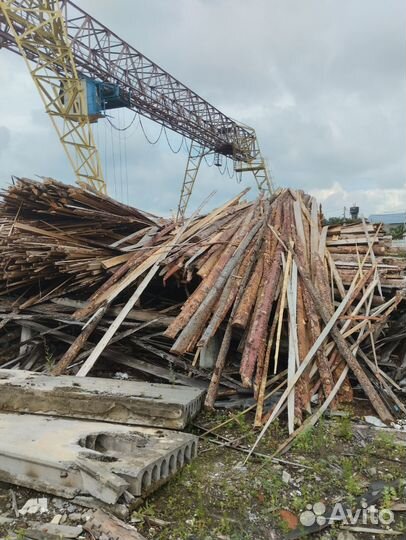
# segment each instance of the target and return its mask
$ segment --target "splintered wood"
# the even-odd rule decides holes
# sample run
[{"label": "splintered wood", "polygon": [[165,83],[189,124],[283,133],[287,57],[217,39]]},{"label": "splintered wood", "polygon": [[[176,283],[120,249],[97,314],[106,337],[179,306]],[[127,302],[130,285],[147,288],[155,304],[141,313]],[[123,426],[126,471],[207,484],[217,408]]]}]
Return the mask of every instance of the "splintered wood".
[{"label": "splintered wood", "polygon": [[[237,405],[251,392],[256,408],[255,425],[267,425],[286,410],[289,433],[328,407],[335,408],[363,393],[384,422],[391,421],[404,407],[396,395],[399,377],[405,374],[405,337],[398,320],[405,289],[405,263],[388,254],[389,243],[380,227],[364,222],[325,228],[316,200],[301,192],[288,189],[280,190],[269,199],[243,200],[246,191],[205,216],[193,216],[183,224],[153,216],[100,195],[48,180],[41,183],[19,178],[4,194],[0,210],[0,318],[1,366],[85,375],[92,370],[111,371],[126,369],[142,378],[198,385],[207,389],[206,408],[221,404]],[[209,356],[209,368],[198,365],[200,360]],[[321,407],[309,418],[315,400]],[[400,338],[393,345],[391,335]]]}]

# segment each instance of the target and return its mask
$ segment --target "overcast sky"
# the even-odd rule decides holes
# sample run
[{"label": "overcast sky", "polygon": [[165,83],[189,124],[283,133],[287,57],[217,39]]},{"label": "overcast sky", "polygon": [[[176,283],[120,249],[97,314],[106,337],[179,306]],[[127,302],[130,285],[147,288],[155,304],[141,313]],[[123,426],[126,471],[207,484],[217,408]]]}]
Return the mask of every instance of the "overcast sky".
[{"label": "overcast sky", "polygon": [[[139,0],[76,0],[82,7],[226,114],[255,128],[276,184],[302,189],[317,196],[327,215],[342,215],[344,207],[357,203],[364,215],[379,211],[406,210],[406,0],[398,0]],[[42,174],[73,183],[72,172],[21,57],[0,49],[0,186],[7,186],[12,174],[32,177]],[[94,128],[111,194],[145,210],[167,214],[176,207],[186,159],[185,148],[173,155],[164,137],[154,146],[147,143],[137,121],[120,137],[105,119]],[[191,206],[195,208],[214,188],[218,192],[209,205],[223,202],[247,185],[255,186],[249,174],[240,185],[205,163],[201,169]],[[111,122],[124,127],[133,119],[132,112],[115,112]],[[152,139],[159,133],[158,126],[145,121],[143,125]],[[169,139],[175,149],[182,142],[179,136],[173,134]]]}]

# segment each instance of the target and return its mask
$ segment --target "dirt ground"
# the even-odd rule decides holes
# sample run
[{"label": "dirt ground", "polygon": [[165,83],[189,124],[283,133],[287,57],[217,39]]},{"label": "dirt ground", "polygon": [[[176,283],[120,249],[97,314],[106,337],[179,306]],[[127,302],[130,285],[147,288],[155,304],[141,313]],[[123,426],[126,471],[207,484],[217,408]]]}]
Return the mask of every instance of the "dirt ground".
[{"label": "dirt ground", "polygon": [[[335,526],[305,535],[309,538],[348,540],[378,538],[386,538],[406,538],[406,432],[376,429],[363,423],[348,410],[338,416],[324,418],[318,425],[297,438],[290,450],[279,458],[280,462],[261,456],[254,456],[245,464],[246,450],[255,441],[257,434],[252,428],[252,417],[241,416],[207,436],[201,436],[199,456],[166,484],[130,513],[129,521],[149,540],[262,540],[293,538],[291,530],[300,527],[303,534],[312,530],[302,523],[303,513],[312,516],[325,506],[330,507],[338,503],[353,510],[361,506],[361,497],[371,491],[371,483],[380,482],[378,500],[371,506],[377,512],[391,510],[395,521],[389,525],[360,524],[382,530],[379,534],[356,531],[361,522],[343,527],[341,519]],[[40,496],[35,492],[3,484],[0,487],[0,538],[23,540],[31,521],[49,522],[56,516],[67,525],[84,524],[91,514],[89,510],[55,497],[44,495],[48,500],[48,513],[15,517],[10,487],[15,494],[17,507],[21,509],[27,499]],[[199,434],[235,417],[235,413],[218,413],[201,413],[189,430]],[[270,429],[257,449],[259,454],[270,456],[287,435],[277,422]]]}]

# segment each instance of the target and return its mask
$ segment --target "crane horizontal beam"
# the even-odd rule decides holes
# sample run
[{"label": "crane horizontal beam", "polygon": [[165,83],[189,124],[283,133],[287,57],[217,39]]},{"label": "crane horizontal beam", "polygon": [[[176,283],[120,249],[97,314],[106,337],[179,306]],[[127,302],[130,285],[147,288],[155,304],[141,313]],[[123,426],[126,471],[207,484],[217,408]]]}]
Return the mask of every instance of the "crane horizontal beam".
[{"label": "crane horizontal beam", "polygon": [[[70,0],[62,0],[68,34],[79,75],[119,85],[121,91],[129,103],[129,107],[144,116],[182,135],[209,150],[230,157],[236,161],[251,163],[258,155],[259,151],[254,130],[239,124],[224,114],[133,47]],[[13,36],[9,31],[5,19],[0,15],[0,46],[15,52],[19,52]],[[37,52],[34,47],[26,53],[35,62]],[[57,64],[53,69],[58,70]],[[46,40],[46,35],[41,36]]]}]

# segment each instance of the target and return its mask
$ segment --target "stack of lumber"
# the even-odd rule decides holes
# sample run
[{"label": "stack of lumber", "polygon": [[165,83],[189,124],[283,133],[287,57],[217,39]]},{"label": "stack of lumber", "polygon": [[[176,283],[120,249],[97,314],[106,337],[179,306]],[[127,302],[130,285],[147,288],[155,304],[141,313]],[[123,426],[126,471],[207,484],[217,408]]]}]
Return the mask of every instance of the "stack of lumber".
[{"label": "stack of lumber", "polygon": [[[312,398],[318,394],[320,406],[311,418],[354,398],[354,387],[359,385],[383,421],[392,421],[397,411],[406,411],[395,394],[393,381],[379,365],[375,345],[401,302],[406,283],[402,266],[377,259],[384,240],[378,229],[364,223],[343,227],[323,228],[316,199],[297,191],[283,188],[268,199],[261,197],[251,203],[243,199],[247,191],[206,215],[195,215],[183,223],[158,218],[103,197],[51,181],[38,183],[21,179],[2,195],[0,241],[3,255],[0,272],[2,342],[8,346],[0,355],[0,364],[7,367],[84,375],[123,366],[134,370],[140,377],[206,386],[206,407],[213,407],[220,398],[251,395],[256,409],[255,424],[266,426],[286,410],[289,430],[292,434],[310,413]],[[214,363],[208,369],[200,362],[209,350],[215,350]]]},{"label": "stack of lumber", "polygon": [[342,225],[335,225],[328,228],[327,239],[328,249],[339,271],[344,284],[348,285],[353,279],[358,267],[360,258],[369,250],[371,254],[371,264],[376,262],[379,271],[381,292],[391,295],[393,291],[404,287],[404,275],[405,263],[390,256],[392,237],[385,235],[381,224],[370,224],[363,221]]},{"label": "stack of lumber", "polygon": [[375,255],[384,255],[391,244],[391,237],[385,234],[381,224],[376,224],[366,223],[364,219],[361,221],[348,224],[337,225],[333,225],[328,228],[328,235],[327,244],[331,253],[338,254],[347,254],[354,255],[357,253],[364,254],[368,251],[369,244],[373,244],[373,251]]},{"label": "stack of lumber", "polygon": [[[379,364],[392,379],[399,385],[398,390],[402,387],[406,391],[406,301],[404,301],[390,319],[388,324],[376,341],[375,346],[375,353],[378,359]],[[371,344],[364,350],[369,355],[374,354]]]},{"label": "stack of lumber", "polygon": [[[162,220],[122,204],[109,198],[51,180],[47,180],[41,183],[26,179],[17,179],[16,184],[3,192],[3,200],[0,206],[0,294],[23,293],[27,297],[27,290],[30,286],[32,299],[25,298],[27,302],[35,301],[38,294],[41,298],[58,290],[72,291],[82,288],[92,287],[105,277],[104,263],[127,247],[132,247],[135,240],[145,237],[145,228],[149,229]],[[121,250],[116,249],[116,244],[120,244]]]}]

